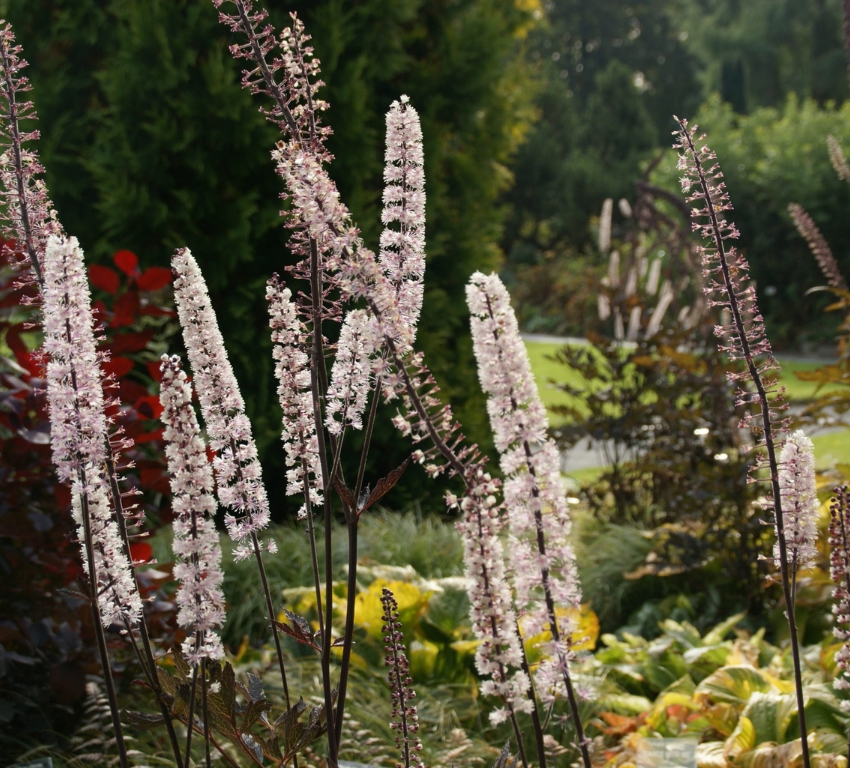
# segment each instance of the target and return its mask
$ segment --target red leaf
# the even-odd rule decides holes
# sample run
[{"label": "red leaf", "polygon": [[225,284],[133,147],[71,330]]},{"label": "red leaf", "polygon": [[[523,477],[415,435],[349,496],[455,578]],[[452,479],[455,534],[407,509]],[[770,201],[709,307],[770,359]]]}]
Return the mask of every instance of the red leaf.
[{"label": "red leaf", "polygon": [[104,302],[101,300],[96,300],[92,305],[92,309],[96,323],[104,323],[108,317],[109,313]]},{"label": "red leaf", "polygon": [[151,545],[146,542],[135,542],[130,545],[130,554],[132,562],[149,562],[153,556],[153,551]]},{"label": "red leaf", "polygon": [[119,381],[119,389],[121,402],[125,404],[133,404],[140,399],[148,396],[148,392],[146,388],[140,384],[128,378],[125,378]]},{"label": "red leaf", "polygon": [[155,291],[160,289],[171,283],[172,279],[172,273],[169,268],[161,267],[150,267],[143,272],[137,281],[138,290],[149,291]]},{"label": "red leaf", "polygon": [[53,485],[55,499],[59,508],[64,511],[65,510],[70,509],[72,500],[70,489],[65,484],[57,482]]},{"label": "red leaf", "polygon": [[130,290],[117,298],[114,305],[114,316],[110,325],[116,327],[130,325],[134,323],[139,312],[140,303],[138,291]]},{"label": "red leaf", "polygon": [[146,363],[146,367],[151,377],[157,382],[161,382],[163,376],[162,372],[160,368],[162,362],[158,360]]},{"label": "red leaf", "polygon": [[139,470],[139,476],[142,486],[148,489],[169,495],[169,484],[168,477],[161,465],[156,464],[149,467],[141,467]]},{"label": "red leaf", "polygon": [[134,366],[134,362],[128,358],[122,357],[114,357],[109,361],[102,364],[102,368],[107,375],[112,374],[116,380],[120,379],[132,370]]},{"label": "red leaf", "polygon": [[139,272],[138,267],[138,257],[132,251],[126,250],[120,250],[114,254],[113,261],[120,270],[130,277],[138,277]]},{"label": "red leaf", "polygon": [[145,432],[136,436],[135,441],[136,444],[141,444],[161,440],[163,439],[163,428],[161,428],[150,432]]},{"label": "red leaf", "polygon": [[22,360],[29,356],[29,351],[20,336],[20,332],[24,329],[24,323],[19,323],[8,328],[5,340],[7,345],[14,354],[17,361],[23,365]]},{"label": "red leaf", "polygon": [[154,305],[147,305],[140,310],[140,315],[158,316],[177,317],[177,312]]},{"label": "red leaf", "polygon": [[153,329],[149,329],[142,332],[125,334],[116,334],[109,347],[114,354],[120,353],[141,351],[146,348],[148,343],[154,335]]},{"label": "red leaf", "polygon": [[27,353],[18,357],[18,363],[29,372],[30,376],[35,377],[41,377],[43,373],[43,367],[40,355],[37,353],[27,352]]},{"label": "red leaf", "polygon": [[115,295],[119,289],[120,283],[119,275],[111,268],[99,265],[89,265],[89,278],[92,285],[113,295]]},{"label": "red leaf", "polygon": [[138,399],[134,406],[136,410],[143,418],[150,419],[156,419],[161,415],[163,408],[158,397],[154,396],[148,396]]}]

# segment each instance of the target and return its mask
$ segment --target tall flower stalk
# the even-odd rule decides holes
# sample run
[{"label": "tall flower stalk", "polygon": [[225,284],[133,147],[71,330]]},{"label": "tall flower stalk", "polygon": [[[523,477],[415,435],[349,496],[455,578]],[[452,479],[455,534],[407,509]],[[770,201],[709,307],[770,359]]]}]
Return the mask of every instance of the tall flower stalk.
[{"label": "tall flower stalk", "polygon": [[83,565],[89,579],[94,628],[122,767],[129,765],[103,630],[116,622],[124,622],[130,628],[140,622],[142,607],[118,524],[112,513],[109,484],[105,469],[108,439],[99,356],[97,352],[90,298],[81,250],[75,238],[52,237],[47,242],[42,263],[43,273],[44,352],[47,359],[47,389],[53,458],[60,479],[72,487],[72,506],[82,550]]},{"label": "tall flower stalk", "polygon": [[219,500],[222,506],[229,510],[225,517],[225,524],[236,545],[233,552],[236,559],[255,558],[261,578],[269,620],[272,627],[287,708],[290,704],[288,684],[278,630],[274,622],[276,614],[262,559],[262,550],[276,551],[275,541],[261,542],[258,534],[268,526],[270,515],[256,447],[242,397],[230,363],[200,268],[188,248],[176,250],[171,263],[176,275],[174,286],[177,310],[211,449],[217,454],[213,464]]},{"label": "tall flower stalk", "polygon": [[[570,638],[574,629],[568,621],[558,616],[557,607],[580,608],[581,596],[573,550],[569,539],[571,522],[560,474],[560,459],[556,444],[547,436],[548,418],[538,392],[508,293],[497,275],[486,276],[480,272],[473,275],[467,289],[474,349],[483,390],[488,396],[487,407],[505,480],[504,493],[510,539],[510,565],[518,609],[526,634],[533,636],[548,629],[552,638],[548,651],[549,658],[542,662],[536,676],[540,699],[551,702],[561,690],[567,697],[584,765],[590,768],[589,744],[585,737],[576,694],[568,668],[571,659]],[[538,736],[543,741],[539,720],[535,720]]]},{"label": "tall flower stalk", "polygon": [[689,127],[687,121],[676,118],[679,126],[674,147],[680,151],[678,169],[684,172],[681,183],[688,202],[698,204],[693,210],[693,226],[704,242],[699,248],[707,284],[705,290],[710,304],[728,310],[731,320],[729,324],[716,326],[715,331],[720,340],[720,348],[733,360],[743,360],[745,371],[729,375],[738,384],[737,404],[755,407],[756,413],[748,412],[741,425],[750,428],[766,452],[759,457],[755,471],[766,468],[771,492],[770,503],[776,528],[778,562],[790,633],[804,768],[810,768],[798,636],[779,467],[778,452],[786,425],[780,414],[786,407],[776,389],[775,372],[778,368],[757,307],[755,289],[749,281],[749,268],[746,260],[729,242],[740,237],[737,228],[723,216],[732,207],[715,154],[705,145],[704,136],[697,136],[697,126]]},{"label": "tall flower stalk", "polygon": [[[850,493],[848,486],[844,485],[836,488],[830,507],[829,541],[830,549],[830,574],[835,586],[832,611],[835,620],[834,635],[842,644],[834,656],[838,671],[833,684],[836,689],[850,691]],[[844,701],[841,706],[845,712],[850,711],[850,702]],[[848,747],[848,760],[850,760],[850,747]]]},{"label": "tall flower stalk", "polygon": [[[49,242],[56,237],[67,243],[41,176],[44,170],[31,143],[39,138],[38,130],[25,131],[20,122],[36,120],[33,104],[20,96],[31,88],[28,81],[21,73],[27,63],[20,58],[21,48],[17,46],[10,26],[0,21],[0,104],[4,105],[0,114],[0,143],[6,148],[0,157],[0,191],[5,203],[0,214],[3,236],[16,242],[14,254],[22,261],[29,261],[32,273],[25,270],[18,276],[23,283],[34,277],[40,290],[42,304],[50,279],[45,270]],[[118,428],[111,433],[105,428],[102,433],[102,464],[89,470],[98,489],[95,500],[103,519],[109,514],[117,529],[124,560],[130,561],[129,525],[139,525],[140,519],[129,516],[132,508],[126,510],[117,467],[117,456],[127,443]],[[155,668],[153,650],[144,620],[133,621],[128,610],[121,618],[147,680],[156,694],[161,712],[165,721],[176,763],[180,768],[183,762]],[[111,686],[111,673],[105,643],[98,643],[108,692]],[[72,310],[79,318],[91,320],[90,302],[86,286],[84,303]],[[81,496],[77,500],[77,516],[85,521],[89,512],[89,500]],[[138,584],[133,576],[129,581],[122,577],[123,587],[133,586],[138,601]],[[92,550],[84,552],[84,562],[88,567],[96,553]],[[118,722],[117,703],[110,697],[113,721]],[[103,381],[98,379],[100,390],[99,407],[103,407]],[[142,641],[142,652],[137,647],[136,631]],[[96,633],[101,622],[95,614],[94,621]],[[119,732],[119,750],[126,750]],[[110,536],[110,549],[115,547],[115,539]],[[97,601],[93,598],[93,610],[97,610]]]},{"label": "tall flower stalk", "polygon": [[[224,607],[225,601],[222,589],[221,551],[213,517],[216,510],[213,475],[192,403],[192,388],[178,358],[163,355],[160,369],[162,374],[160,400],[163,407],[161,418],[165,426],[166,455],[172,493],[172,507],[175,514],[173,552],[180,560],[174,568],[174,576],[179,583],[176,599],[178,607],[177,624],[188,633],[182,647],[183,653],[193,668],[192,691],[189,699],[185,761],[190,761],[198,671],[200,666],[203,687],[202,700],[206,700],[206,662],[223,659],[224,651],[218,631],[225,621]],[[203,717],[207,765],[210,761],[208,714],[204,705]]]},{"label": "tall flower stalk", "polygon": [[402,625],[399,619],[398,606],[392,591],[383,587],[381,599],[383,614],[382,638],[384,642],[385,664],[389,670],[388,676],[392,701],[391,729],[396,732],[396,746],[400,751],[401,761],[397,764],[397,768],[426,768],[418,753],[423,748],[418,736],[419,726],[417,708],[413,701],[416,697],[409,674],[409,663],[406,657]]}]

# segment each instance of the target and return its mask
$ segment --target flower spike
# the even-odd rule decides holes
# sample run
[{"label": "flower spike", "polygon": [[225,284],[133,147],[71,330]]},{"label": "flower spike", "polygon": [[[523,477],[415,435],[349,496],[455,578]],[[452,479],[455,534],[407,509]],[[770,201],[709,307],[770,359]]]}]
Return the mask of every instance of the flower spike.
[{"label": "flower spike", "polygon": [[17,241],[21,257],[28,258],[39,284],[44,282],[43,263],[48,237],[61,234],[61,229],[41,175],[45,172],[36,150],[24,148],[24,143],[38,140],[38,130],[22,131],[21,121],[38,119],[31,101],[20,101],[20,95],[32,89],[28,79],[20,73],[28,64],[20,57],[21,47],[17,44],[10,24],[0,21],[0,116],[0,179],[2,183],[0,219],[4,236]]},{"label": "flower spike", "polygon": [[74,516],[78,526],[85,570],[91,575],[92,565],[87,547],[91,548],[101,619],[105,627],[124,620],[134,627],[140,619],[142,606],[111,504],[109,482],[106,472],[108,438],[100,360],[97,352],[91,303],[82,252],[75,238],[51,237],[46,244],[43,263],[44,271],[43,309],[44,351],[47,357],[47,391],[51,424],[51,446],[59,477],[72,486]]},{"label": "flower spike", "polygon": [[179,585],[176,600],[179,609],[177,619],[179,626],[189,634],[183,645],[183,653],[193,666],[203,659],[223,659],[224,651],[218,631],[225,621],[225,600],[222,588],[221,551],[214,521],[216,505],[213,493],[213,475],[192,403],[192,389],[178,357],[162,355],[160,369],[162,373],[160,399],[163,407],[162,420],[165,427],[166,455],[173,497],[172,506],[175,513],[173,551],[180,560],[173,570]]},{"label": "flower spike", "polygon": [[214,465],[220,504],[230,510],[224,520],[231,537],[238,545],[233,554],[240,559],[248,558],[254,553],[246,541],[269,525],[269,508],[250,422],[245,413],[245,405],[232,369],[209,297],[207,287],[197,262],[187,247],[175,250],[172,263],[176,276],[174,285],[176,306],[211,448],[217,454]]}]

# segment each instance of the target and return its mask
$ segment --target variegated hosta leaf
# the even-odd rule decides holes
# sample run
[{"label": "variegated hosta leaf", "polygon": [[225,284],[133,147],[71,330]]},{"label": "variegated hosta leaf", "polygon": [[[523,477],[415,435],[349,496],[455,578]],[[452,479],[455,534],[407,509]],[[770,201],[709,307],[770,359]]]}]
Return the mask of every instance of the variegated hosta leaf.
[{"label": "variegated hosta leaf", "polygon": [[755,729],[752,722],[746,716],[741,716],[735,729],[731,735],[726,741],[724,751],[727,758],[734,761],[740,755],[753,749],[756,745],[756,736]]},{"label": "variegated hosta leaf", "polygon": [[730,764],[727,760],[724,754],[724,743],[719,741],[699,744],[697,748],[696,759],[697,768],[729,768]]},{"label": "variegated hosta leaf", "polygon": [[697,687],[696,692],[707,696],[716,701],[723,701],[735,704],[745,704],[756,691],[764,693],[777,690],[776,682],[764,672],[748,665],[722,667],[703,680]]},{"label": "variegated hosta leaf", "polygon": [[743,713],[753,724],[755,731],[755,744],[761,744],[768,742],[782,743],[786,740],[785,735],[792,718],[797,712],[795,694],[764,693],[756,691],[751,696]]},{"label": "variegated hosta leaf", "polygon": [[802,768],[802,748],[801,743],[798,739],[788,743],[780,745],[772,744],[763,744],[752,750],[741,754],[735,759],[735,765],[744,768]]}]

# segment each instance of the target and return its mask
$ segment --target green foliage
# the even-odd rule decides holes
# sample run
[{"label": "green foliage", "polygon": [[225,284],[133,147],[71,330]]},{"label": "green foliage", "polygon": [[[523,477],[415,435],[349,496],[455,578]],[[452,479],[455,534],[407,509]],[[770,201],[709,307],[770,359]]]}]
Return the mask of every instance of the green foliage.
[{"label": "green foliage", "polygon": [[[763,630],[753,634],[736,629],[744,615],[738,613],[702,634],[688,622],[663,621],[661,636],[651,641],[624,632],[622,639],[610,634],[602,637],[604,645],[587,664],[606,681],[599,695],[599,726],[609,759],[605,766],[624,765],[633,760],[641,738],[698,738],[697,764],[705,767],[733,765],[799,766],[800,740],[789,651],[765,642]],[[841,708],[841,698],[833,689],[831,659],[834,648],[825,645],[807,649],[803,691],[807,721],[816,758],[813,766],[845,766],[847,717]]]},{"label": "green foliage", "polygon": [[[113,0],[109,2],[50,0],[2,0],[0,11],[14,26],[28,59],[43,136],[42,156],[61,220],[96,260],[119,248],[132,248],[147,260],[166,264],[175,245],[190,245],[204,269],[261,449],[272,498],[282,500],[284,483],[278,454],[271,451],[279,433],[263,287],[265,280],[291,263],[278,215],[280,186],[269,157],[276,133],[257,111],[259,103],[239,87],[240,69],[226,50],[231,41],[209,0]],[[508,0],[405,0],[388,4],[379,0],[355,4],[327,1],[290,3],[271,11],[277,29],[289,21],[286,11],[300,12],[323,64],[324,98],[333,105],[326,119],[336,132],[328,145],[336,157],[330,171],[368,244],[376,248],[380,217],[385,113],[392,100],[407,92],[422,117],[428,200],[428,274],[420,337],[429,365],[472,439],[489,445],[468,333],[463,288],[470,273],[498,267],[501,213],[494,203],[511,178],[506,165],[530,118],[529,74],[520,54],[533,6]],[[376,455],[397,467],[404,451],[389,428],[376,430]],[[422,473],[409,472],[398,498],[409,500],[424,496]]]},{"label": "green foliage", "polygon": [[759,612],[765,596],[758,556],[766,554],[768,542],[757,510],[753,505],[753,488],[747,483],[750,460],[739,451],[738,414],[733,406],[734,394],[726,379],[727,361],[713,347],[700,344],[706,329],[697,332],[675,328],[638,341],[634,349],[626,349],[618,342],[594,336],[589,347],[566,347],[556,357],[572,375],[579,374],[583,383],[559,385],[577,404],[553,406],[552,410],[564,419],[554,434],[565,450],[589,437],[600,442],[608,463],[601,476],[583,489],[595,517],[615,524],[632,523],[645,527],[652,546],[643,563],[627,577],[676,577],[678,590],[699,592],[707,568],[714,573],[714,585],[723,591],[726,610],[742,606]]},{"label": "green foliage", "polygon": [[675,0],[669,4],[671,18],[684,40],[686,48],[700,64],[700,75],[705,95],[716,92],[739,112],[750,112],[762,106],[779,106],[790,91],[823,102],[829,100],[840,101],[847,96],[846,65],[841,32],[842,24],[841,0],[700,0]]},{"label": "green foliage", "polygon": [[[708,136],[709,146],[716,152],[735,210],[732,217],[741,233],[740,246],[750,262],[752,276],[759,289],[759,307],[765,318],[768,334],[775,347],[797,340],[823,343],[831,339],[834,328],[820,320],[812,322],[826,302],[804,295],[809,288],[824,283],[818,267],[786,212],[791,200],[800,203],[817,222],[828,242],[833,244],[835,256],[843,272],[850,275],[850,253],[845,244],[850,240],[847,212],[850,208],[850,188],[837,177],[831,166],[826,143],[827,134],[833,134],[846,146],[850,141],[850,105],[819,107],[814,101],[789,97],[781,109],[763,108],[745,116],[735,115],[731,107],[713,96],[693,119]],[[675,156],[670,152],[658,168],[656,180],[672,191],[679,189]]]}]

